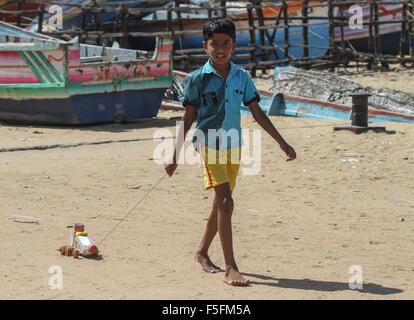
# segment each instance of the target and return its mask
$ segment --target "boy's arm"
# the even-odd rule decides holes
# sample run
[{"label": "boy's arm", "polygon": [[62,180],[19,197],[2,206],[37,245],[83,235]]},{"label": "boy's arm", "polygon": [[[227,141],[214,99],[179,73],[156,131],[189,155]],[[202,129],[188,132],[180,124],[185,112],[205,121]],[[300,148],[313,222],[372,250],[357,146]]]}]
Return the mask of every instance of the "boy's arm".
[{"label": "boy's arm", "polygon": [[182,142],[177,136],[176,143],[176,144],[172,158],[169,162],[169,163],[165,165],[165,169],[166,173],[170,176],[172,176],[178,165],[177,157],[180,153],[182,147],[183,147],[186,135],[191,127],[194,119],[195,109],[191,105],[187,105],[181,120],[180,127],[178,132],[181,132],[182,129],[184,133],[184,139],[182,139]]},{"label": "boy's arm", "polygon": [[295,160],[296,156],[296,151],[289,145],[279,133],[272,123],[268,117],[262,110],[256,101],[252,101],[248,106],[251,112],[253,117],[258,124],[272,137],[279,143],[281,149],[285,152],[288,157],[287,161]]}]

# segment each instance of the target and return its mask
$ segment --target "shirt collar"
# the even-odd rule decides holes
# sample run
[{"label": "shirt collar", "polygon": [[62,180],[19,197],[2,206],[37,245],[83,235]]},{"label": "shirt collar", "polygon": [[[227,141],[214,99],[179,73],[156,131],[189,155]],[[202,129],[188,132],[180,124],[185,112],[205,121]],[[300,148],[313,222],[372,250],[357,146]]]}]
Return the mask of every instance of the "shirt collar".
[{"label": "shirt collar", "polygon": [[[211,65],[210,61],[212,60],[210,58],[205,64],[202,71],[204,74],[213,73],[218,74],[215,70]],[[237,68],[237,64],[236,66],[231,60],[230,63],[230,68],[229,75],[235,72]]]}]

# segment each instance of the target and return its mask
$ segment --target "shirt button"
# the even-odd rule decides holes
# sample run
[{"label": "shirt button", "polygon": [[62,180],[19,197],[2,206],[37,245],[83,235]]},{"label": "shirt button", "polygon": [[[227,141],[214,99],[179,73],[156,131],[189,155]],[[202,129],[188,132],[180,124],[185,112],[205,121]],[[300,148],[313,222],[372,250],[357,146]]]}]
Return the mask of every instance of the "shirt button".
[{"label": "shirt button", "polygon": [[224,101],[228,102],[230,100],[227,99]]}]

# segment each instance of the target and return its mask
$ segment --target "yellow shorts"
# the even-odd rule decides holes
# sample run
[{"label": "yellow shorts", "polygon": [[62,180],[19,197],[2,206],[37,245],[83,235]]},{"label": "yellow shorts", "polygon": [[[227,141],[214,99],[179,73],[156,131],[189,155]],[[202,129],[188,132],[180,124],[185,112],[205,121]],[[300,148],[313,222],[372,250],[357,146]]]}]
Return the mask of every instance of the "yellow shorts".
[{"label": "yellow shorts", "polygon": [[238,172],[240,167],[241,152],[241,148],[229,149],[225,151],[221,151],[206,147],[200,146],[200,152],[204,178],[205,188],[209,189],[221,184],[229,182],[230,190],[234,189]]}]

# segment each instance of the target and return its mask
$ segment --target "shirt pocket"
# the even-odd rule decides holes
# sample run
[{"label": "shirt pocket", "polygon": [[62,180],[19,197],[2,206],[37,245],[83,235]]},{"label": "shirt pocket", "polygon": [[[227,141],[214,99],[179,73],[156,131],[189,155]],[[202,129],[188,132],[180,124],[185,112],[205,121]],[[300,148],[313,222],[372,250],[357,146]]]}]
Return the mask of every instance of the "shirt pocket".
[{"label": "shirt pocket", "polygon": [[219,98],[217,92],[213,91],[205,91],[200,94],[200,116],[204,118],[212,115],[218,112],[219,107],[220,103]]}]

